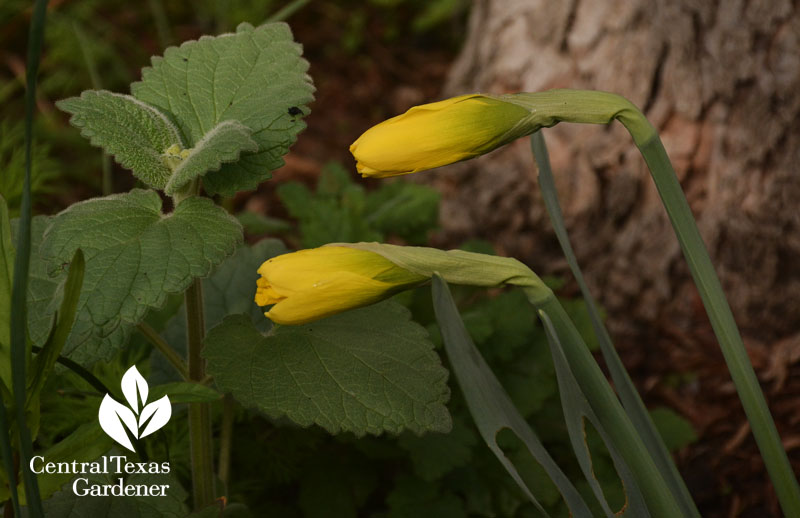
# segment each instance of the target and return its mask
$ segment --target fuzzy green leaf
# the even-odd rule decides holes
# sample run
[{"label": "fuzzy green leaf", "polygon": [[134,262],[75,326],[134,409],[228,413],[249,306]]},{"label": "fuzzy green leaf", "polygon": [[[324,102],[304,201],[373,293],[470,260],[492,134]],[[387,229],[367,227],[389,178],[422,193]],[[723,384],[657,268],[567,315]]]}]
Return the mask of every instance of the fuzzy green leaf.
[{"label": "fuzzy green leaf", "polygon": [[174,194],[191,181],[210,172],[219,170],[223,163],[234,162],[239,159],[242,152],[254,152],[258,150],[258,145],[251,137],[251,130],[233,119],[219,123],[203,137],[189,152],[188,156],[182,159],[174,170],[170,179],[165,186],[165,192],[170,195]]},{"label": "fuzzy green leaf", "polygon": [[78,361],[106,358],[127,341],[131,326],[141,321],[148,309],[161,307],[169,293],[182,293],[194,278],[207,276],[216,265],[233,252],[237,244],[242,240],[241,227],[234,218],[205,198],[193,197],[184,199],[170,215],[161,214],[161,198],[156,192],[136,189],[128,193],[93,199],[73,205],[55,217],[45,236],[41,252],[50,259],[51,270],[57,270],[80,247],[86,256],[86,272],[76,321],[63,353]]},{"label": "fuzzy green leaf", "polygon": [[[35,216],[32,221],[31,247],[32,251],[30,267],[27,303],[28,307],[27,317],[29,338],[35,345],[43,346],[47,340],[53,326],[56,312],[62,300],[64,283],[67,277],[66,265],[59,264],[57,276],[52,274],[52,270],[41,255],[40,248],[44,233],[52,221],[52,217],[40,216]],[[12,226],[12,234],[16,235],[16,220]]]},{"label": "fuzzy green leaf", "polygon": [[[287,252],[283,243],[276,239],[267,238],[252,245],[242,245],[235,253],[216,268],[212,276],[203,281],[204,304],[206,329],[210,329],[222,322],[223,318],[231,314],[249,314],[259,331],[267,331],[272,323],[264,315],[264,311],[255,304],[254,299],[256,288],[257,270],[264,261],[273,257]],[[185,309],[182,305],[180,309],[168,322],[162,336],[179,354],[186,356],[186,322]],[[154,350],[151,360],[159,382],[178,381],[177,372],[158,352]]]},{"label": "fuzzy green leaf", "polygon": [[58,101],[56,105],[62,110],[72,114],[70,123],[81,130],[81,135],[89,139],[93,145],[100,147],[113,156],[119,164],[132,171],[135,176],[153,188],[163,189],[171,176],[171,171],[165,160],[165,154],[171,146],[176,145],[180,148],[184,147],[178,128],[159,110],[131,96],[105,91],[86,90],[79,96]]},{"label": "fuzzy green leaf", "polygon": [[208,333],[203,354],[208,360],[208,371],[214,376],[220,390],[232,393],[243,405],[255,407],[273,417],[284,415],[303,426],[318,424],[332,433],[350,431],[360,436],[366,433],[379,434],[384,431],[396,433],[406,429],[420,433],[424,431],[449,431],[452,421],[445,405],[448,398],[447,375],[424,329],[410,320],[406,309],[392,302],[384,303],[348,312],[302,326],[278,326],[267,337],[258,332],[247,315],[230,316]]},{"label": "fuzzy green leaf", "polygon": [[231,195],[238,191],[251,189],[271,176],[271,171],[283,165],[282,157],[304,127],[301,117],[308,112],[307,104],[312,100],[313,85],[307,73],[308,63],[301,56],[301,46],[294,42],[287,24],[277,23],[254,28],[248,24],[239,25],[236,33],[212,37],[203,37],[166,50],[163,57],[153,57],[151,67],[142,70],[142,81],[130,85],[134,97],[172,114],[188,141],[188,147],[193,147],[220,122],[234,120],[249,128],[259,151],[244,155],[237,161],[223,165],[219,171],[205,175],[204,184],[208,192]]}]

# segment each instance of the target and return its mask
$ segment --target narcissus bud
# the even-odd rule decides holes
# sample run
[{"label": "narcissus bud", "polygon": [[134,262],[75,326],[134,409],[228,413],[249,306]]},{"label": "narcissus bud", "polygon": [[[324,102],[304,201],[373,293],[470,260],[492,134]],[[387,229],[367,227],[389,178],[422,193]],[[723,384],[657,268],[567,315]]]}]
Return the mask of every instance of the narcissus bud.
[{"label": "narcissus bud", "polygon": [[493,150],[530,132],[524,120],[530,116],[530,111],[516,104],[485,95],[472,94],[414,107],[403,114],[387,120],[369,129],[351,145],[350,150],[357,162],[357,171],[366,177],[386,177],[412,173],[472,158]]},{"label": "narcissus bud", "polygon": [[318,248],[303,250],[275,257],[263,263],[257,272],[262,276],[257,281],[256,303],[260,306],[274,305],[265,315],[276,323],[294,325],[302,324],[341,312],[375,303],[391,296],[400,291],[418,286],[428,281],[434,274],[438,274],[449,283],[489,287],[508,285],[522,287],[537,297],[546,297],[551,292],[530,269],[516,259],[467,252],[458,250],[445,251],[422,247],[408,247],[375,243],[336,243]]},{"label": "narcissus bud", "polygon": [[351,145],[350,150],[357,162],[357,171],[366,177],[387,177],[417,172],[468,159],[487,153],[518,138],[561,122],[595,123],[606,124],[617,119],[625,125],[639,147],[654,137],[656,132],[635,106],[620,96],[606,92],[560,89],[539,92],[496,95],[484,94],[472,94],[414,107],[403,114],[387,120],[369,129]]},{"label": "narcissus bud", "polygon": [[368,251],[338,246],[326,246],[277,256],[263,263],[257,272],[262,276],[257,281],[256,303],[261,306],[274,305],[265,315],[276,323],[294,325],[302,324],[341,312],[375,303],[398,292],[419,285],[429,279],[399,267],[379,254]]}]

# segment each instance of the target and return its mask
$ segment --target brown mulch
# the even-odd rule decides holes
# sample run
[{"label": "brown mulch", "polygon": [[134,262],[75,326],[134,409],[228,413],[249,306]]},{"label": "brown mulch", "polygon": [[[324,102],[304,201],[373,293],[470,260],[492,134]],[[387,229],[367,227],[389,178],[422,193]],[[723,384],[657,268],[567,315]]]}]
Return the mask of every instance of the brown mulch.
[{"label": "brown mulch", "polygon": [[[635,341],[626,340],[621,343],[620,353],[648,406],[666,405],[691,421],[699,437],[696,442],[676,453],[679,468],[703,516],[711,518],[758,518],[783,516],[760,454],[717,341],[696,290],[693,299],[694,318],[687,333],[666,314],[652,325],[650,331]],[[800,335],[774,343],[762,343],[749,339],[745,331],[744,342],[761,384],[795,473],[800,473],[800,414],[798,410],[800,391]],[[677,381],[676,373],[684,373]]]}]

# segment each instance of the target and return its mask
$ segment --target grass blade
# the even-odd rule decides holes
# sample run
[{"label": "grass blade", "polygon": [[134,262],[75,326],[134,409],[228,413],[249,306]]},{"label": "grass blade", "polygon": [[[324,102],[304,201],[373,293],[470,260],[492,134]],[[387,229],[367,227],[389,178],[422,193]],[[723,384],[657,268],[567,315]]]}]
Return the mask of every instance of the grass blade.
[{"label": "grass blade", "polygon": [[550,165],[544,136],[541,130],[531,135],[531,147],[539,170],[538,179],[544,202],[557,238],[586,303],[593,329],[615,386],[626,412],[642,438],[656,465],[661,472],[680,506],[683,516],[700,518],[700,514],[662,439],[612,343],[610,336],[601,319],[596,303],[587,286],[570,243],[564,222]]},{"label": "grass blade", "polygon": [[530,124],[547,128],[559,122],[596,123],[606,124],[618,119],[630,133],[646,162],[675,232],[706,310],[757,442],[785,516],[800,516],[800,486],[794,474],[741,339],[730,309],[687,201],[657,132],[638,108],[622,97],[605,92],[559,89],[542,92],[508,95],[503,98],[531,110]]},{"label": "grass blade", "polygon": [[468,406],[482,437],[507,471],[540,512],[547,514],[525,484],[514,466],[497,443],[496,435],[505,428],[512,430],[525,444],[529,451],[559,489],[574,517],[592,517],[591,512],[576,489],[554,461],[531,429],[516,409],[508,396],[474,345],[465,327],[445,281],[436,274],[433,279],[433,299],[435,311],[449,359]]},{"label": "grass blade", "polygon": [[785,516],[800,516],[800,487],[789,462],[753,368],[746,351],[731,311],[687,201],[667,154],[659,137],[655,135],[638,146],[650,170],[660,196],[674,229],[720,346],[779,500]]},{"label": "grass blade", "polygon": [[19,436],[22,479],[25,485],[26,497],[30,516],[35,518],[43,516],[43,512],[36,478],[29,468],[28,463],[33,454],[32,442],[25,418],[26,388],[26,364],[30,357],[31,353],[27,339],[26,316],[27,304],[26,300],[31,249],[31,229],[32,207],[31,195],[32,143],[33,122],[36,92],[36,79],[44,33],[47,0],[36,0],[29,33],[26,77],[27,87],[25,99],[25,176],[21,206],[19,230],[16,252],[12,293],[11,324],[11,359],[13,392]]},{"label": "grass blade", "polygon": [[673,518],[682,515],[678,504],[638,433],[594,358],[567,314],[551,291],[548,296],[538,288],[523,288],[530,302],[538,311],[546,313],[562,342],[569,366],[598,420],[604,427],[610,438],[610,444],[616,445],[621,455],[632,472],[653,516],[659,518]]}]

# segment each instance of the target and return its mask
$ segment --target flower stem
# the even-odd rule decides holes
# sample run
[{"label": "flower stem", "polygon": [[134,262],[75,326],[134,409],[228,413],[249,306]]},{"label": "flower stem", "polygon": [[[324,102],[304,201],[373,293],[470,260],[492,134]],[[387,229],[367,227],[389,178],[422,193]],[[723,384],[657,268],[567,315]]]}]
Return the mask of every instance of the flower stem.
[{"label": "flower stem", "polygon": [[755,373],[739,333],[729,306],[691,211],[660,138],[656,135],[638,146],[648,166],[673,226],[715,333],[751,427],[785,516],[800,516],[800,488],[794,475]]},{"label": "flower stem", "polygon": [[786,516],[800,516],[800,487],[794,475],[730,309],[700,233],[682,189],[663,145],[655,129],[637,107],[623,97],[605,92],[573,90],[550,90],[543,92],[503,95],[498,98],[529,108],[531,112],[528,122],[533,131],[562,122],[587,123],[609,123],[616,119],[628,130],[646,162],[682,249],[725,359],[782,508]]},{"label": "flower stem", "polygon": [[625,410],[642,439],[680,507],[682,516],[700,518],[700,514],[685,483],[680,474],[665,444],[621,360],[602,321],[597,306],[587,286],[568,237],[549,160],[547,149],[542,131],[537,131],[531,138],[532,149],[539,171],[538,179],[544,202],[550,217],[553,228],[572,272],[584,298],[594,331],[616,390]]},{"label": "flower stem", "polygon": [[618,450],[633,474],[650,511],[655,518],[669,518],[683,515],[677,502],[664,478],[665,474],[659,470],[644,442],[623,408],[619,400],[609,386],[606,378],[572,322],[560,303],[549,288],[536,286],[524,288],[527,298],[538,311],[547,315],[551,321],[564,346],[564,353],[571,369],[584,395],[611,439],[613,445],[626,445]]},{"label": "flower stem", "polygon": [[[198,510],[212,503],[215,497],[210,405],[206,403],[189,403],[189,426],[191,465],[194,509]],[[202,348],[205,329],[202,284],[201,279],[195,279],[185,293],[185,299],[187,323],[188,370],[189,380],[200,382],[205,378],[205,361],[200,354]]]},{"label": "flower stem", "polygon": [[181,356],[168,344],[163,339],[150,325],[145,322],[141,322],[136,326],[142,334],[169,362],[180,374],[184,380],[189,380],[189,373],[187,365]]}]

